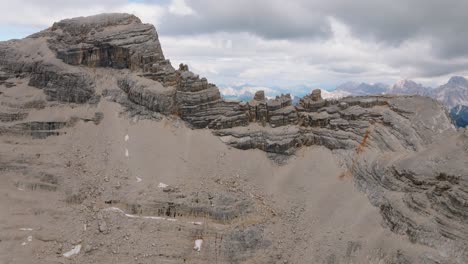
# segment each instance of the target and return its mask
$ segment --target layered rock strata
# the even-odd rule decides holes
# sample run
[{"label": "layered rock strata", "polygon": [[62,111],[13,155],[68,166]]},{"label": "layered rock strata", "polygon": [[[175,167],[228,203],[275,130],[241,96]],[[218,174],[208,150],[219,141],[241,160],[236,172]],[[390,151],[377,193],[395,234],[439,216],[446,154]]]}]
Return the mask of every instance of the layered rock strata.
[{"label": "layered rock strata", "polygon": [[[143,23],[133,15],[121,14],[109,14],[90,17],[70,19],[58,22],[48,29],[24,39],[0,43],[0,84],[12,83],[10,79],[25,81],[31,86],[42,89],[50,102],[94,103],[100,95],[96,86],[94,67],[111,68],[119,77],[105,83],[122,90],[130,101],[153,112],[177,116],[194,128],[210,128],[225,143],[238,149],[258,149],[275,154],[292,155],[303,146],[320,145],[332,150],[341,157],[348,169],[342,177],[353,176],[358,186],[367,193],[372,203],[378,207],[388,228],[397,233],[406,235],[414,242],[440,249],[442,258],[453,255],[455,263],[468,262],[467,248],[468,240],[468,194],[467,137],[465,131],[456,131],[443,107],[433,99],[417,96],[374,96],[348,97],[338,100],[323,100],[319,89],[299,100],[299,105],[292,105],[291,95],[282,95],[270,100],[260,90],[248,103],[224,100],[217,87],[189,70],[187,65],[181,64],[177,70],[165,59],[154,26]],[[8,111],[0,114],[2,125],[0,133],[19,134],[25,131],[52,133],[61,129],[66,123],[21,122],[28,114]]]}]

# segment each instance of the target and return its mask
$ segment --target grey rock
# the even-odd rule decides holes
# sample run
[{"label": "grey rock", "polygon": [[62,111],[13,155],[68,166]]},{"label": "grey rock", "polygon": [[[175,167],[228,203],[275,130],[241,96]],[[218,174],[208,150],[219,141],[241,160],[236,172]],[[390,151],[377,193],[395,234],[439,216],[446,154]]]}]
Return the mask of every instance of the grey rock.
[{"label": "grey rock", "polygon": [[257,91],[254,96],[253,100],[260,101],[264,101],[265,99],[265,95],[264,91],[260,90],[261,91]]},{"label": "grey rock", "polygon": [[133,15],[125,14],[103,14],[94,16],[66,19],[56,23],[47,30],[32,36],[37,37],[46,36],[51,37],[50,44],[50,48],[57,52],[58,57],[68,64],[77,65],[84,65],[92,67],[111,67],[119,69],[125,68],[134,69],[144,69],[160,61],[164,61],[164,58],[155,28],[151,25],[141,23],[140,19]]},{"label": "grey rock", "polygon": [[[120,89],[105,90],[102,95],[125,106],[130,115],[177,115],[193,128],[210,128],[227,145],[241,149],[261,149],[274,159],[283,162],[303,146],[319,145],[334,151],[341,159],[357,185],[379,210],[387,227],[394,232],[406,236],[413,242],[422,244],[441,250],[441,260],[453,255],[460,263],[467,263],[468,214],[467,175],[468,139],[466,130],[455,130],[443,105],[431,98],[419,96],[397,96],[391,95],[347,97],[337,100],[324,100],[319,89],[300,99],[294,107],[290,95],[282,95],[268,101],[263,91],[258,91],[248,103],[224,100],[216,86],[190,71],[187,65],[181,64],[177,70],[163,56],[156,31],[153,26],[144,24],[136,17],[126,14],[108,14],[60,21],[50,28],[23,40],[0,43],[1,82],[12,78],[28,78],[30,85],[43,89],[49,100],[79,103],[97,102],[91,67],[110,67],[122,74],[116,84]],[[251,200],[242,199],[236,195],[215,197],[212,205],[209,198],[201,203],[198,196],[183,195],[177,198],[135,206],[129,202],[126,206],[134,214],[178,217],[184,215],[208,217],[220,222],[231,221],[254,210]],[[255,225],[243,230],[236,230],[227,237],[223,245],[230,263],[246,260],[252,252],[265,246],[262,226]],[[67,124],[58,122],[21,122],[22,115],[13,113],[1,113],[2,122],[14,122],[0,127],[0,133],[47,135],[60,132]],[[382,85],[356,84],[347,89],[365,93],[371,90],[389,90]],[[78,192],[67,193],[67,203],[82,203],[86,197]],[[463,92],[466,84],[463,78],[453,78],[447,85]],[[107,223],[99,218],[98,227],[100,232],[108,232]],[[404,257],[396,256],[395,262],[406,263]],[[39,52],[30,50],[37,45]],[[178,189],[166,194],[175,195]]]},{"label": "grey rock", "polygon": [[175,113],[177,109],[176,104],[176,92],[175,88],[162,86],[159,82],[149,79],[130,74],[118,80],[118,86],[126,93],[131,101],[137,104],[144,106],[150,110],[166,114],[171,114]]},{"label": "grey rock", "polygon": [[313,90],[310,97],[312,101],[318,101],[322,100],[321,94],[321,90],[320,89],[316,89],[314,90]]},{"label": "grey rock", "polygon": [[98,223],[98,230],[102,233],[107,233],[108,231],[108,229],[107,224],[105,220],[101,219]]}]

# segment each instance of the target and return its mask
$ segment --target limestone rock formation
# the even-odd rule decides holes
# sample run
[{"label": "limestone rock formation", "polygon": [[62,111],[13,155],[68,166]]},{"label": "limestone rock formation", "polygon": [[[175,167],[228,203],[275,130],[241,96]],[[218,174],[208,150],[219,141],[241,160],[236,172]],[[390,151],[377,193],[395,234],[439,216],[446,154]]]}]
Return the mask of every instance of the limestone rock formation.
[{"label": "limestone rock formation", "polygon": [[[192,128],[208,128],[226,144],[239,149],[259,149],[273,155],[292,156],[304,146],[320,146],[326,148],[342,161],[347,170],[341,177],[353,176],[356,184],[379,210],[389,230],[407,236],[411,241],[439,251],[439,255],[425,258],[426,263],[436,258],[446,263],[467,263],[468,225],[468,166],[468,138],[465,131],[457,131],[453,126],[443,106],[431,98],[419,96],[360,96],[329,100],[323,99],[319,89],[299,100],[298,105],[292,105],[292,97],[288,94],[269,99],[259,90],[248,103],[224,100],[217,87],[193,72],[183,63],[176,70],[164,56],[154,26],[142,23],[136,16],[125,14],[105,14],[96,16],[68,19],[56,23],[50,28],[22,40],[0,42],[0,86],[5,94],[0,108],[0,136],[46,138],[52,135],[62,135],[78,121],[89,122],[97,126],[103,118],[103,114],[94,109],[101,95],[106,98],[116,94],[133,104],[152,113],[160,113],[176,120],[182,119]],[[87,182],[86,191],[74,190],[67,192],[67,203],[78,204],[88,201],[80,210],[89,210],[91,215],[99,211],[99,224],[94,228],[104,235],[125,224],[128,217],[137,221],[152,219],[172,221],[178,217],[182,218],[178,229],[171,227],[176,240],[188,236],[198,241],[203,235],[214,237],[215,246],[209,247],[211,253],[203,256],[205,262],[214,256],[221,258],[219,263],[239,263],[247,261],[266,248],[280,249],[280,244],[265,238],[268,226],[264,220],[276,213],[265,205],[262,196],[253,194],[236,181],[224,182],[220,179],[215,187],[221,190],[227,186],[231,194],[213,195],[205,190],[188,192],[160,184],[162,191],[136,195],[118,180],[112,190],[126,189],[129,193],[99,190],[93,182]],[[75,116],[68,116],[60,111],[64,103],[82,104]],[[102,204],[91,204],[83,195],[105,196],[103,204],[113,206],[101,211]],[[196,230],[189,218],[204,215],[210,224]],[[177,262],[186,261],[186,254],[175,254],[155,257]],[[6,89],[26,90],[24,98],[13,98]],[[45,117],[35,112],[52,107],[55,114]],[[105,145],[104,161],[116,150]],[[128,228],[138,233],[145,229],[145,223]],[[363,84],[354,86],[354,90],[364,91],[370,88]],[[30,188],[55,188],[53,184],[45,184]],[[88,173],[78,161],[76,166],[82,174]],[[118,106],[107,101],[106,111]],[[140,200],[129,200],[126,194],[132,194]],[[261,263],[272,263],[272,256],[266,260]],[[183,155],[179,155],[181,162],[187,163]],[[125,148],[125,156],[129,157],[129,149]],[[225,255],[218,255],[221,247]]]},{"label": "limestone rock formation", "polygon": [[45,36],[49,37],[49,47],[57,53],[57,57],[67,63],[73,65],[85,65],[91,67],[110,67],[119,69],[128,68],[135,70],[140,69],[145,70],[160,62],[164,62],[164,58],[155,28],[151,25],[141,23],[140,19],[132,15],[122,14],[107,14],[82,18],[76,18],[63,20],[54,24],[51,28],[43,32],[33,35],[33,37]]},{"label": "limestone rock formation", "polygon": [[118,86],[127,94],[129,99],[135,103],[144,106],[150,110],[166,114],[174,114],[176,111],[176,90],[172,87],[165,87],[158,82],[153,80],[137,76],[132,74],[129,74],[118,81]]}]

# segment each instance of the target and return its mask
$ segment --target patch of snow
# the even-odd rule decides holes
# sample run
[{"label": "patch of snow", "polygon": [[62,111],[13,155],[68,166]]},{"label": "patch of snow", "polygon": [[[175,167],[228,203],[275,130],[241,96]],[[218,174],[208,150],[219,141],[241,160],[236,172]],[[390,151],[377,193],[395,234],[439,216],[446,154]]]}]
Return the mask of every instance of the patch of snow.
[{"label": "patch of snow", "polygon": [[[109,208],[105,208],[104,211],[110,211],[119,213],[125,216],[125,217],[139,219],[144,219],[159,220],[163,220],[173,222],[179,221],[179,219],[173,218],[168,218],[156,216],[142,216],[138,215],[130,214],[125,213],[122,209],[115,207],[107,207]],[[185,223],[196,225],[203,225],[203,222],[187,222]]]},{"label": "patch of snow", "polygon": [[130,214],[124,214],[126,217],[133,218],[150,219],[155,220],[165,220],[167,219],[163,217],[151,216],[141,216]]},{"label": "patch of snow", "polygon": [[142,179],[138,177],[136,177],[136,179],[137,183],[142,181]]},{"label": "patch of snow", "polygon": [[194,241],[196,242],[195,243],[194,250],[199,251],[201,251],[201,248],[203,241],[202,239],[198,239]]},{"label": "patch of snow", "polygon": [[172,218],[168,218],[156,216],[141,216],[132,214],[128,214],[119,208],[115,207],[110,207],[103,210],[117,212],[122,214],[127,217],[131,218],[142,219],[160,220],[164,220],[173,222],[178,221],[178,219]]},{"label": "patch of snow", "polygon": [[169,185],[160,182],[158,185],[158,188],[167,188],[168,186]]},{"label": "patch of snow", "polygon": [[33,229],[31,228],[21,228],[18,230],[23,231],[33,231]]},{"label": "patch of snow", "polygon": [[28,244],[26,242],[21,242],[23,243],[20,245],[24,246]]},{"label": "patch of snow", "polygon": [[27,239],[28,242],[32,242],[32,236],[28,236]]},{"label": "patch of snow", "polygon": [[124,136],[126,137],[124,138],[126,143],[129,139],[129,135],[128,134]]},{"label": "patch of snow", "polygon": [[17,189],[20,191],[24,191],[24,189],[19,187]]},{"label": "patch of snow", "polygon": [[63,254],[64,257],[68,258],[79,253],[80,253],[81,249],[81,244],[74,246],[71,250]]},{"label": "patch of snow", "polygon": [[119,208],[115,207],[109,207],[103,210],[107,211],[111,211],[118,212],[124,214],[124,211]]},{"label": "patch of snow", "polygon": [[128,157],[129,157],[129,152],[127,148],[125,150],[125,156]]}]

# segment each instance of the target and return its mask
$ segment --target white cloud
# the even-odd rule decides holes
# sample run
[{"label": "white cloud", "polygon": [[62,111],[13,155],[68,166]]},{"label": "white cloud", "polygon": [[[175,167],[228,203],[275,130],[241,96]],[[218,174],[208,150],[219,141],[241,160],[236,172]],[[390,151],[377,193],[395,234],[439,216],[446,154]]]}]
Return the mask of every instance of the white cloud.
[{"label": "white cloud", "polygon": [[169,7],[169,11],[174,14],[183,16],[190,15],[194,14],[195,13],[191,7],[186,4],[184,0],[173,0],[170,6]]},{"label": "white cloud", "polygon": [[45,28],[50,26],[55,22],[67,18],[93,15],[103,13],[123,12],[133,14],[139,17],[142,21],[158,25],[161,19],[167,12],[165,7],[156,4],[131,2],[123,0],[116,0],[94,1],[90,0],[78,1],[58,1],[54,0],[44,1],[19,0],[13,1],[8,1],[0,0],[0,6],[8,6],[8,12],[3,12],[0,18],[0,24],[13,26],[18,25],[36,27],[41,27]]},{"label": "white cloud", "polygon": [[[137,15],[143,22],[154,24],[157,28],[165,56],[175,65],[186,62],[193,71],[222,87],[231,87],[238,83],[248,83],[252,87],[282,87],[286,90],[297,89],[302,86],[331,88],[345,81],[383,82],[392,83],[402,78],[413,79],[426,85],[436,85],[446,82],[451,74],[468,75],[468,57],[441,58],[435,51],[435,36],[420,34],[404,37],[400,35],[412,33],[407,30],[400,30],[399,25],[412,21],[389,21],[395,24],[395,31],[389,31],[387,38],[371,38],[361,32],[367,28],[374,31],[379,25],[381,12],[369,15],[369,24],[374,21],[376,25],[361,25],[362,19],[353,17],[356,13],[345,14],[342,8],[351,4],[337,5],[337,1],[331,0],[331,4],[323,2],[299,0],[286,2],[278,0],[241,0],[246,5],[241,9],[238,2],[217,0],[197,0],[147,1],[130,2],[125,0],[94,0],[72,1],[48,0],[41,1],[25,0],[8,1],[0,0],[0,5],[8,7],[8,12],[3,12],[0,21],[3,27],[24,27],[45,28],[64,18],[91,15],[104,12],[125,12]],[[358,7],[349,6],[350,10],[376,4],[358,0]],[[401,39],[397,44],[389,45],[390,33]],[[414,19],[419,21],[422,11],[418,10]],[[384,30],[392,25],[380,25]],[[274,16],[259,16],[259,14],[273,14]],[[178,22],[177,28],[171,21]],[[446,21],[440,25],[450,24]]]}]

